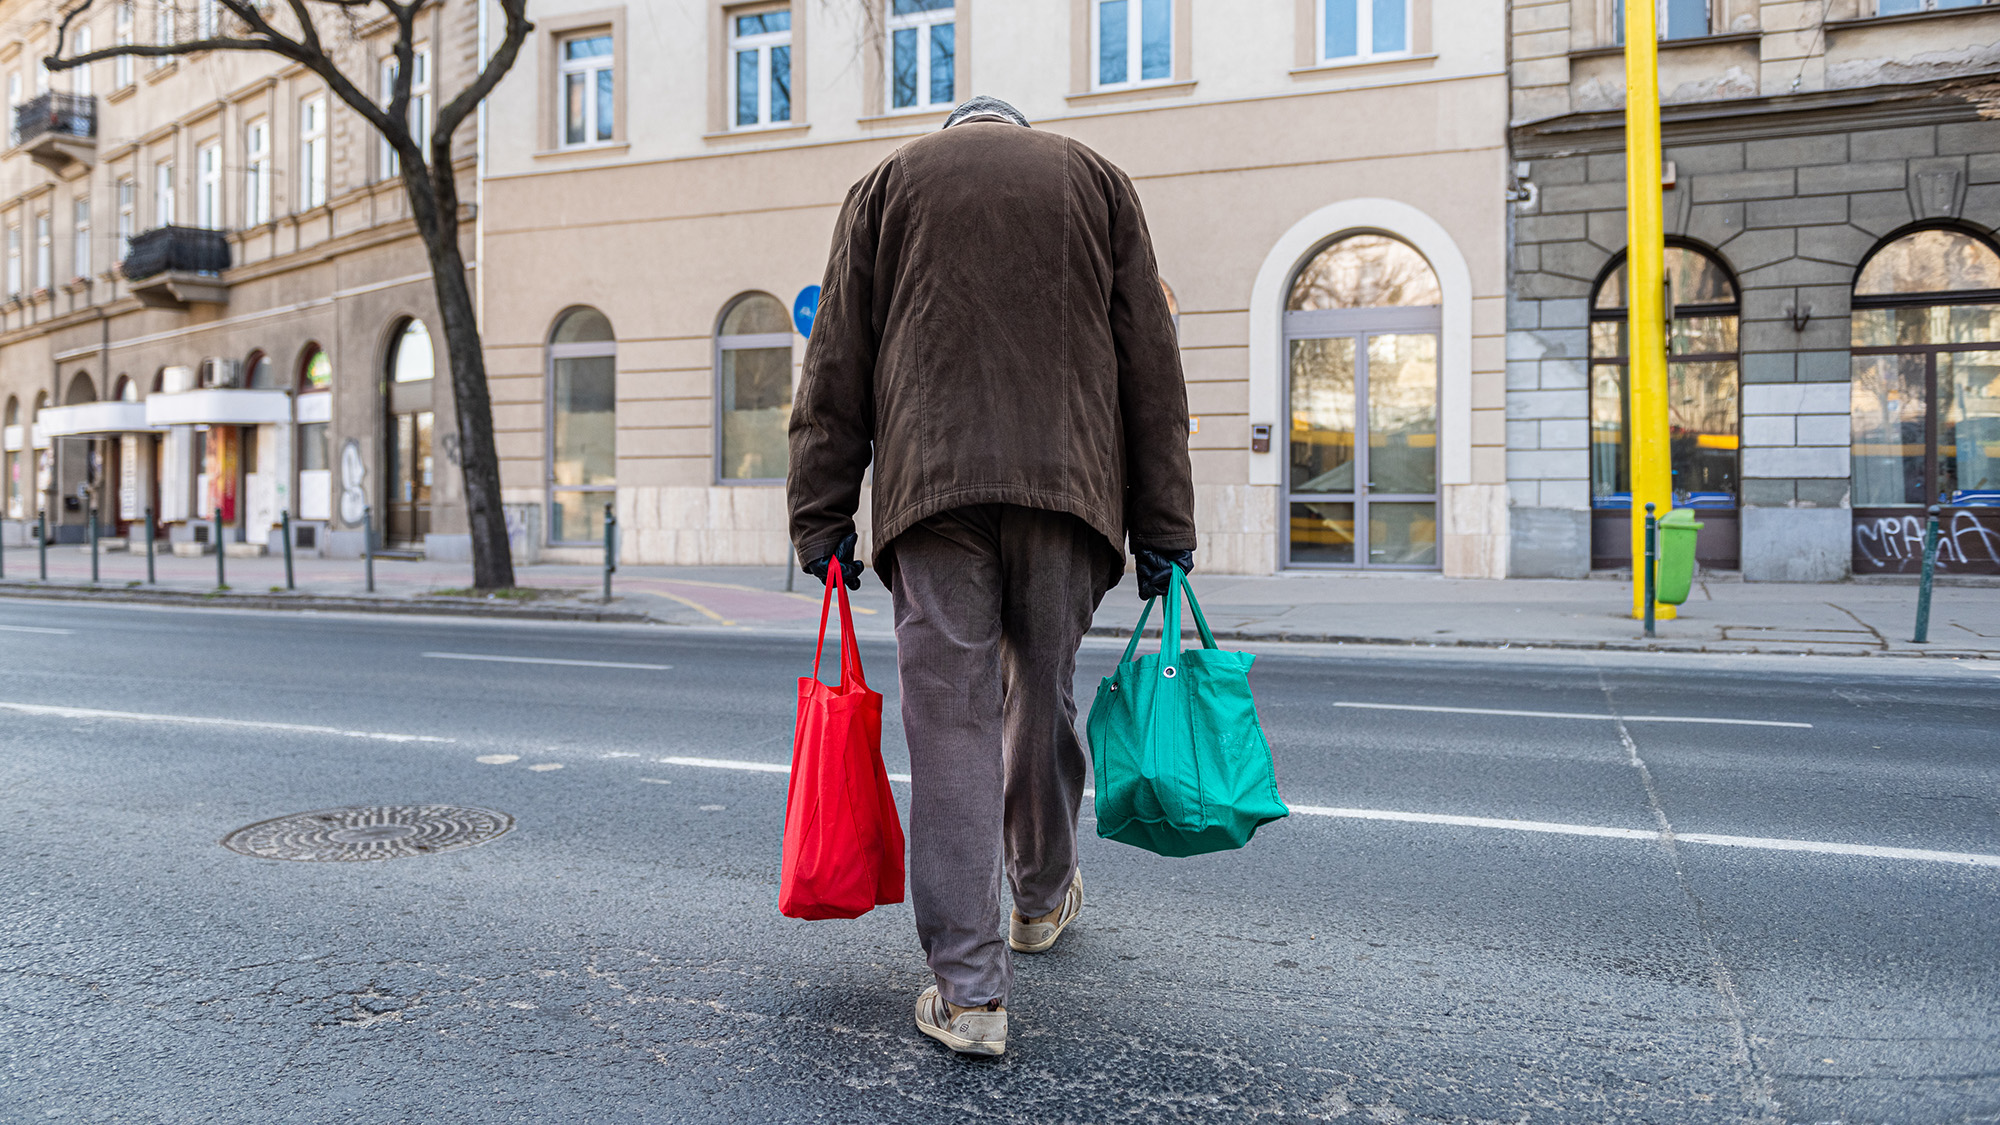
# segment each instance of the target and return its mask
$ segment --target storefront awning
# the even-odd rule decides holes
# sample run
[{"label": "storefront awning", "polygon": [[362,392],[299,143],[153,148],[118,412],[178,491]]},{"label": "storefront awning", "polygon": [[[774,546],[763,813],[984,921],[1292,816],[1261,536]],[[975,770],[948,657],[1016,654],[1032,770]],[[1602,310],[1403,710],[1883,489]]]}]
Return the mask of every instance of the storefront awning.
[{"label": "storefront awning", "polygon": [[49,438],[124,434],[150,431],[144,405],[136,402],[108,401],[45,408],[37,415],[37,422]]},{"label": "storefront awning", "polygon": [[290,395],[284,390],[211,388],[172,393],[155,393],[144,400],[146,425],[153,428],[176,425],[251,425],[288,422],[291,417]]}]

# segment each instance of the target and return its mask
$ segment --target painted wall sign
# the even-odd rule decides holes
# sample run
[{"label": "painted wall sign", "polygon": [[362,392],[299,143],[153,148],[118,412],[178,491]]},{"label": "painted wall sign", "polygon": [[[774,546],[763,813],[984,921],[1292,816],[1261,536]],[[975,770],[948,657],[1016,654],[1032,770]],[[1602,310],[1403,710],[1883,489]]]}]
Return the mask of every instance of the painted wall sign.
[{"label": "painted wall sign", "polygon": [[801,290],[793,302],[792,313],[795,325],[800,334],[809,338],[822,291],[820,285],[810,285]]}]

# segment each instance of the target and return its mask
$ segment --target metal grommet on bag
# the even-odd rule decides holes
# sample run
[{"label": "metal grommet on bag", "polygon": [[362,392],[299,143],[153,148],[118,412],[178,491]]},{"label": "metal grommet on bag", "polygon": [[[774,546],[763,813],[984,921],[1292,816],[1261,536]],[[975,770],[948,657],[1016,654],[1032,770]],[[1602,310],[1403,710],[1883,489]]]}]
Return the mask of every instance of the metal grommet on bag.
[{"label": "metal grommet on bag", "polygon": [[1168,666],[1164,668],[1162,673],[1165,678],[1170,679],[1175,678],[1177,671],[1174,666]]}]

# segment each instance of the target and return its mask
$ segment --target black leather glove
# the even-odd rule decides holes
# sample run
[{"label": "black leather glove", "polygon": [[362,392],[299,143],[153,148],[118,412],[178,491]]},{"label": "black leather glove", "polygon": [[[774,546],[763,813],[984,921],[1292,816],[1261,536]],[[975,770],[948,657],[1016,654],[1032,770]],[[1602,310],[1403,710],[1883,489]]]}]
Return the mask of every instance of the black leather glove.
[{"label": "black leather glove", "polygon": [[805,572],[819,579],[824,586],[827,580],[830,560],[837,554],[844,582],[849,590],[858,590],[865,564],[857,560],[854,555],[857,544],[857,535],[849,534],[838,543],[833,554],[816,559],[803,565]]},{"label": "black leather glove", "polygon": [[1194,569],[1193,551],[1160,551],[1138,547],[1134,551],[1138,578],[1139,594],[1143,601],[1165,596],[1168,592],[1172,566],[1178,566],[1186,576]]}]

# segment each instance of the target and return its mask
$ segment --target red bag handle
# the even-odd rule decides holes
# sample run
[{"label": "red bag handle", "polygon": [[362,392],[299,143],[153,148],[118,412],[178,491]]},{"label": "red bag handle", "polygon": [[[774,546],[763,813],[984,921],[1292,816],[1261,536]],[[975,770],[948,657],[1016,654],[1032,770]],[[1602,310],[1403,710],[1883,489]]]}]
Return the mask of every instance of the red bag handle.
[{"label": "red bag handle", "polygon": [[839,560],[837,556],[830,558],[823,601],[818,644],[816,648],[813,678],[818,680],[830,607],[837,593],[840,611],[842,671],[842,686],[858,684],[865,689],[866,684],[860,660],[848,595],[842,574]]}]

